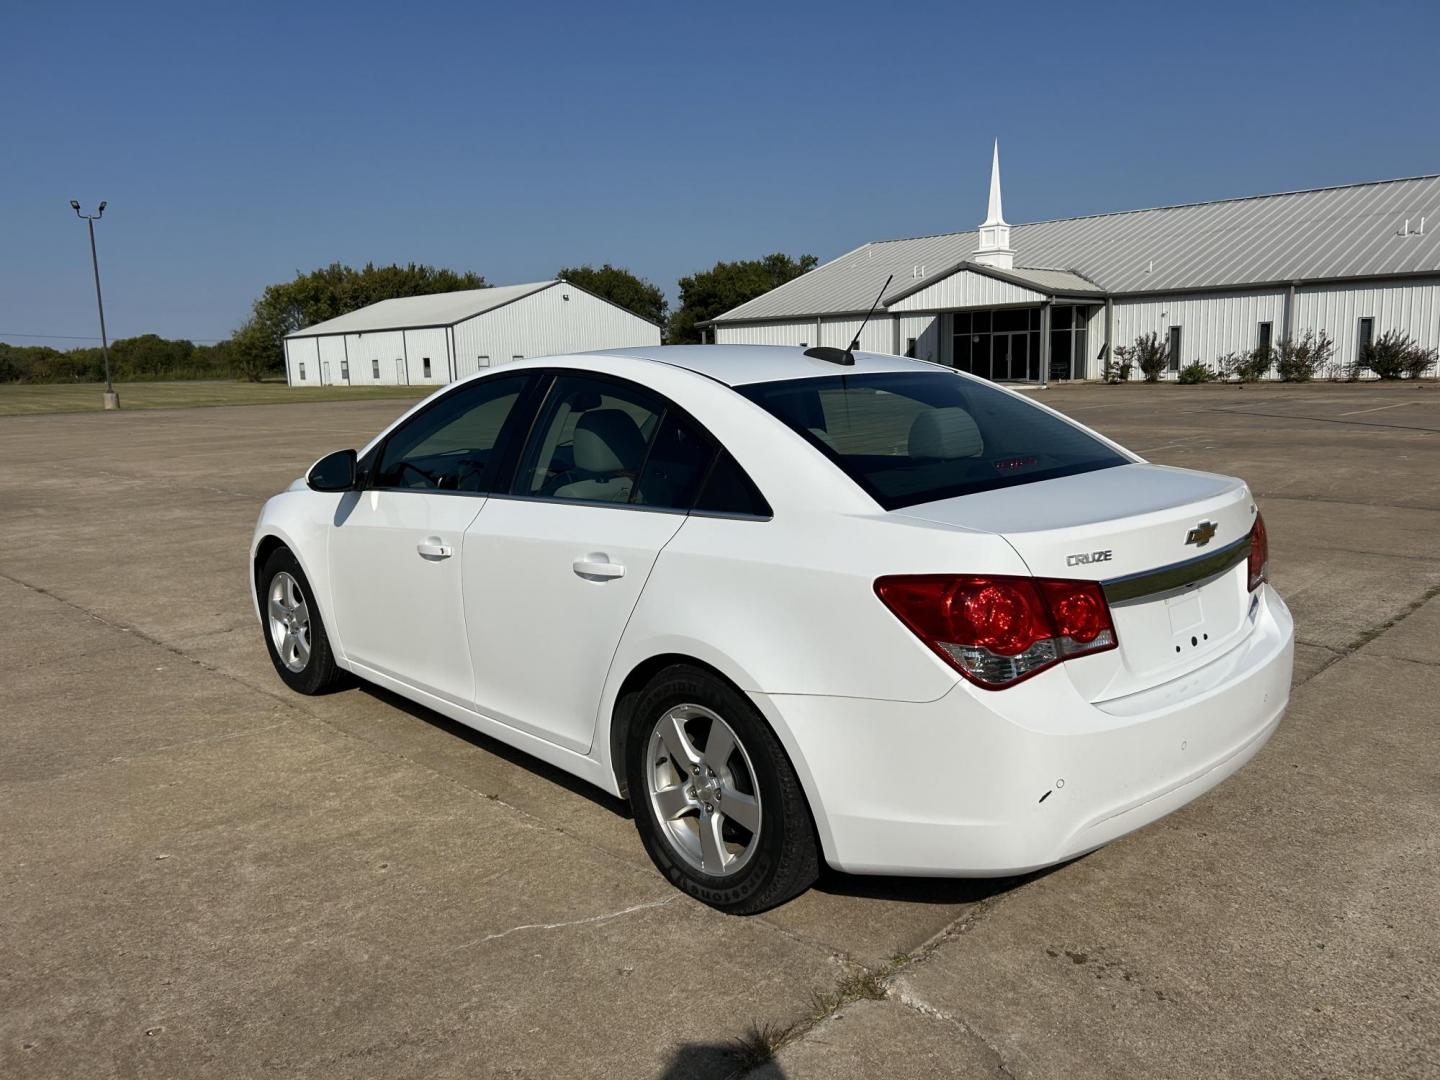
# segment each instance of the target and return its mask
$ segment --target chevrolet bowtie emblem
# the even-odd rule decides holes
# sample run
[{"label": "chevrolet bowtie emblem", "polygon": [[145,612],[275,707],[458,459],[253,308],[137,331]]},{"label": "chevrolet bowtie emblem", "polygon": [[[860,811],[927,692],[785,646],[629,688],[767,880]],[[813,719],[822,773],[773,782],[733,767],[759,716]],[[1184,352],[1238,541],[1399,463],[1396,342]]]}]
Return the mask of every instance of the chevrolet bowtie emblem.
[{"label": "chevrolet bowtie emblem", "polygon": [[1188,531],[1185,541],[1186,545],[1205,546],[1215,536],[1218,530],[1218,524],[1212,521],[1203,521]]}]

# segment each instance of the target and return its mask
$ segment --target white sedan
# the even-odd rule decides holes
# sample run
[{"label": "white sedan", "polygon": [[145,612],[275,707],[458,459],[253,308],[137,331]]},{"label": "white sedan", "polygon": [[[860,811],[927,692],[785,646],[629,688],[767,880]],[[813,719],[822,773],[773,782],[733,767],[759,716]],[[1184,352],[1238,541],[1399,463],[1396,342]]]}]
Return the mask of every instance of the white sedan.
[{"label": "white sedan", "polygon": [[279,676],[296,692],[322,693],[351,675],[384,687],[629,799],[645,850],[676,887],[724,911],[758,912],[806,890],[824,863],[854,873],[1001,877],[1076,857],[1180,807],[1240,768],[1274,732],[1289,697],[1293,620],[1267,579],[1265,525],[1240,479],[1154,465],[1028,397],[924,361],[834,350],[694,345],[520,361],[438,390],[362,448],[329,454],[261,511],[250,566],[266,644]]}]

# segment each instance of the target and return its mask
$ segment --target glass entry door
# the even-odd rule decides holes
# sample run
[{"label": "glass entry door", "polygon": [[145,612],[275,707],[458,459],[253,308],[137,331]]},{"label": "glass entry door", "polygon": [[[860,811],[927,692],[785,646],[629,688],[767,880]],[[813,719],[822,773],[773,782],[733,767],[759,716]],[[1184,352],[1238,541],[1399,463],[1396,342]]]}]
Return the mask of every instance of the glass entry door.
[{"label": "glass entry door", "polygon": [[990,379],[997,381],[1024,381],[1029,379],[1031,334],[1027,331],[996,333],[992,336],[992,361]]}]

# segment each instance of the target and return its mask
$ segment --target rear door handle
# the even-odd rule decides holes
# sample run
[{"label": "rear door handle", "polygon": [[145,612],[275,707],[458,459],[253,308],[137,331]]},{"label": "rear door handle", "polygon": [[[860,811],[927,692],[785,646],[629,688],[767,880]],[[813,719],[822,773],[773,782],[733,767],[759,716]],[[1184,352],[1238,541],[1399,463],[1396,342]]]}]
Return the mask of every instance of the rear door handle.
[{"label": "rear door handle", "polygon": [[592,580],[602,580],[624,577],[625,567],[621,564],[611,562],[605,553],[591,553],[575,559],[572,565],[574,572],[580,577]]},{"label": "rear door handle", "polygon": [[417,551],[422,558],[438,561],[449,558],[453,553],[452,547],[441,542],[439,537],[431,536],[420,542],[417,546]]}]

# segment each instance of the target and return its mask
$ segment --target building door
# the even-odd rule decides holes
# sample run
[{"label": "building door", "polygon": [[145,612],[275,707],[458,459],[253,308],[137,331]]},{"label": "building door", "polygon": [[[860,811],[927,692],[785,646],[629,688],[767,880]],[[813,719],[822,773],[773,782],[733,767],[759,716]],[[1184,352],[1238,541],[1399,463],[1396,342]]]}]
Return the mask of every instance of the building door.
[{"label": "building door", "polygon": [[992,363],[989,377],[995,381],[1024,381],[1029,378],[1031,334],[1027,330],[993,334]]}]

